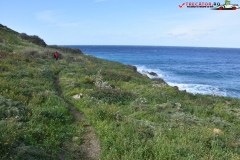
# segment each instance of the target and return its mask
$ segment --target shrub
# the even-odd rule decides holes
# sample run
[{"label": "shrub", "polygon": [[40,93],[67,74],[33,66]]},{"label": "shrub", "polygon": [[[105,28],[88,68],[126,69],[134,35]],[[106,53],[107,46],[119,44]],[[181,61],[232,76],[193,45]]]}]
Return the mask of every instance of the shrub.
[{"label": "shrub", "polygon": [[13,48],[12,50],[11,46],[3,44],[4,43],[0,43],[0,51],[4,51],[8,53],[9,53],[13,52]]},{"label": "shrub", "polygon": [[12,99],[7,99],[2,96],[0,96],[0,119],[11,118],[16,118],[18,120],[25,118],[25,117],[27,113],[28,112],[26,107],[20,104],[19,102],[11,100]]},{"label": "shrub", "polygon": [[0,37],[0,43],[5,43],[5,40],[4,39]]},{"label": "shrub", "polygon": [[110,104],[114,103],[118,103],[122,105],[124,105],[135,99],[136,96],[131,92],[117,89],[96,89],[98,90],[93,90],[95,91],[90,92],[90,96],[93,97],[98,98],[96,99],[103,100],[103,101],[108,103]]},{"label": "shrub", "polygon": [[[44,49],[46,48],[42,49],[35,48],[29,47],[27,47],[25,48],[21,50],[20,49],[20,53],[24,55],[38,58],[49,59],[53,59],[54,50],[50,49]],[[60,52],[59,54],[59,58],[63,58],[62,54]]]},{"label": "shrub", "polygon": [[56,50],[60,50],[60,51],[72,53],[77,54],[83,54],[81,50],[77,48],[73,48],[61,46],[53,45],[48,45],[48,47]]},{"label": "shrub", "polygon": [[19,37],[23,39],[28,40],[28,41],[40,46],[45,47],[47,46],[43,39],[42,39],[39,37],[35,35],[34,36],[30,36],[25,33],[21,33],[20,35],[19,33]]},{"label": "shrub", "polygon": [[119,80],[123,81],[127,81],[126,82],[130,81],[132,77],[129,75],[122,73],[114,71],[104,70],[100,72],[102,73],[101,74],[104,78],[104,80],[108,80],[121,81]]},{"label": "shrub", "polygon": [[87,84],[93,84],[94,82],[93,78],[89,76],[85,76],[83,80],[82,79],[82,83]]}]

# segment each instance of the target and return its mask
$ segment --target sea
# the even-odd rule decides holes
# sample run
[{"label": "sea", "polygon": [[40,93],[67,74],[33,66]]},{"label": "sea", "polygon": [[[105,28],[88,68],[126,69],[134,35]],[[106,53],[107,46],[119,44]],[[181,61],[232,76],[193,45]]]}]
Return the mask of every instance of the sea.
[{"label": "sea", "polygon": [[[103,59],[120,62],[124,64],[130,64],[137,67],[138,72],[142,73],[153,72],[157,73],[158,77],[163,79],[171,86],[178,86],[179,90],[185,90],[188,92],[195,94],[209,94],[223,96],[235,97],[240,98],[240,48],[222,48],[200,47],[186,47],[164,46],[123,46],[91,45],[77,45],[69,47],[78,48],[84,53]],[[147,75],[151,78],[155,78],[152,75]]]}]

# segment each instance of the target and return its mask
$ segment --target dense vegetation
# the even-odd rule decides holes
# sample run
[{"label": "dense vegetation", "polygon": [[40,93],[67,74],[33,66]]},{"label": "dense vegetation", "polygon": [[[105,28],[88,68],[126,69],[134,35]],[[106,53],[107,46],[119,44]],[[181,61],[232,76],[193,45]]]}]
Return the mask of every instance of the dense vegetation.
[{"label": "dense vegetation", "polygon": [[[0,25],[0,129],[0,158],[5,159],[62,159],[84,159],[80,146],[86,122],[73,122],[73,117],[67,108],[66,101],[85,115],[95,129],[101,143],[101,154],[99,159],[192,159],[240,159],[240,100],[236,98],[224,97],[209,95],[191,94],[184,91],[180,91],[175,87],[168,86],[160,79],[150,79],[137,72],[132,68],[123,64],[100,59],[82,54],[71,53],[71,50],[60,50],[61,57],[59,61],[54,60],[52,55],[56,48],[38,46],[20,38],[18,33]],[[58,77],[64,99],[58,94],[55,82]],[[82,98],[76,99],[72,97],[80,93]]]},{"label": "dense vegetation", "polygon": [[26,34],[27,33],[21,33],[20,35],[19,33],[19,37],[33,43],[40,46],[45,47],[48,45],[44,42],[44,40],[39,37],[35,35],[31,36]]}]

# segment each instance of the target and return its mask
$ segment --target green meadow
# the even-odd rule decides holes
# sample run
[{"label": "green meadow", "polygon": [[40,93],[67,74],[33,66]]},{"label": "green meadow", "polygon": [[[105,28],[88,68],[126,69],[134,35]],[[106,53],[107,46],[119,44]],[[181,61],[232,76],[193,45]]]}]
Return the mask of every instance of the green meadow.
[{"label": "green meadow", "polygon": [[[132,160],[162,160],[166,159],[173,160],[219,159],[234,160],[240,159],[240,99],[211,95],[192,94],[184,91],[179,91],[177,87],[171,87],[161,79],[150,79],[135,71],[130,67],[120,63],[99,59],[72,49],[54,46],[40,46],[28,40],[21,39],[18,33],[0,24],[0,159],[7,160],[24,160],[37,159],[41,160],[70,159],[94,159],[111,160],[115,159]],[[87,156],[84,150],[85,140],[91,141],[91,136],[86,137],[88,133],[87,126],[92,126],[100,144],[100,152],[98,156],[93,158]],[[77,119],[69,108],[69,105],[73,106],[78,112],[84,115],[86,119]],[[53,58],[53,54],[56,49],[60,52],[60,57],[58,61]],[[96,148],[89,149],[96,150]]]}]

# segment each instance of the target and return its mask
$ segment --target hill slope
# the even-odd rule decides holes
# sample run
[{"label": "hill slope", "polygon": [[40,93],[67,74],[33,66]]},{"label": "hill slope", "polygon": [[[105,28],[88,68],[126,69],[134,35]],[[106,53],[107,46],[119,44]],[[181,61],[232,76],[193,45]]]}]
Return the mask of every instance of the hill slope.
[{"label": "hill slope", "polygon": [[[208,95],[194,95],[169,86],[160,79],[150,79],[122,64],[101,59],[75,52],[70,49],[60,49],[60,61],[53,60],[53,54],[57,47],[44,47],[33,44],[18,37],[18,33],[0,26],[0,71],[0,119],[0,156],[4,159],[58,159],[62,157],[66,159],[88,159],[83,144],[87,144],[86,135],[87,127],[92,125],[100,141],[101,153],[97,159],[224,159],[240,159],[240,100],[235,98],[219,97]],[[74,117],[68,109],[66,103],[70,104],[80,112],[84,114],[87,120],[73,121]],[[63,93],[61,97],[54,82],[59,78],[59,87]]]}]

